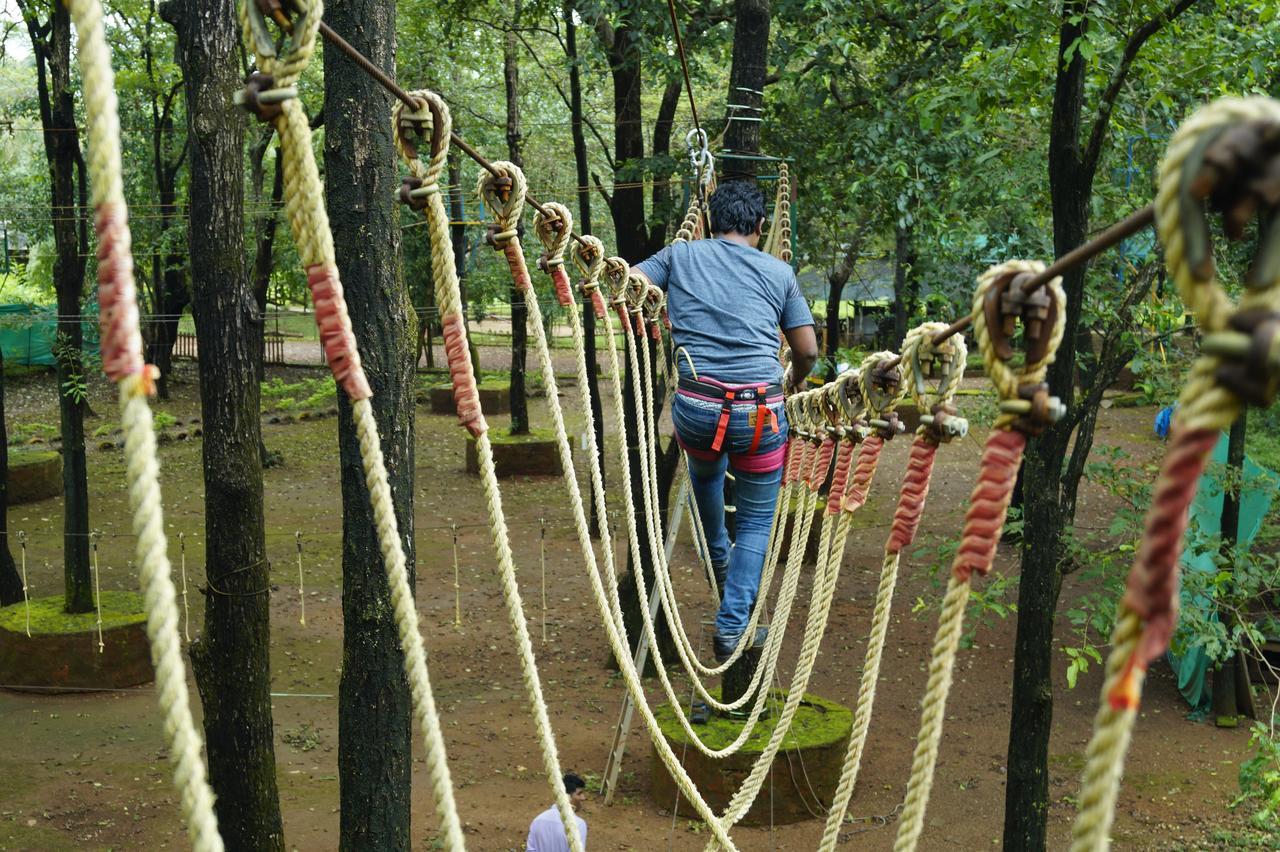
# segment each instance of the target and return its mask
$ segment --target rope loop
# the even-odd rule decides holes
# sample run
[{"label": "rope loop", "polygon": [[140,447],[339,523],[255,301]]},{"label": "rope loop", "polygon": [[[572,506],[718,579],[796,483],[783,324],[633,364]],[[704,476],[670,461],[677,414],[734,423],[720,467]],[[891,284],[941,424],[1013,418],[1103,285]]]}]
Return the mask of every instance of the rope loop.
[{"label": "rope loop", "polygon": [[605,255],[603,245],[599,239],[591,235],[583,235],[581,243],[575,246],[572,256],[575,265],[581,273],[579,288],[584,297],[591,300],[597,319],[605,319],[605,304],[599,288],[600,278],[604,270]]},{"label": "rope loop", "polygon": [[538,263],[539,267],[546,271],[564,264],[564,254],[571,241],[573,222],[572,214],[566,206],[557,202],[547,202],[543,206],[549,215],[537,210],[534,217],[534,227],[535,233],[543,244],[545,251]]},{"label": "rope loop", "polygon": [[[446,165],[449,137],[451,130],[451,116],[447,106],[438,95],[427,90],[416,90],[409,93],[420,103],[418,109],[412,109],[399,100],[395,102],[392,112],[392,127],[393,139],[401,159],[409,169],[413,181],[407,178],[399,193],[399,200],[416,210],[425,210],[430,195],[439,192],[439,179]],[[422,162],[418,144],[420,140],[428,140],[430,157],[426,165]]]},{"label": "rope loop", "polygon": [[[244,43],[253,47],[259,72],[272,78],[272,91],[286,90],[296,82],[310,62],[315,50],[316,39],[323,14],[323,0],[291,0],[290,9],[286,10],[280,0],[242,0],[239,11]],[[268,19],[289,36],[287,43],[288,49],[282,52],[277,48]],[[246,87],[245,98],[253,98]],[[294,17],[289,16],[291,11],[298,13]],[[296,97],[296,89],[292,95],[283,98]],[[261,101],[261,89],[257,98]]]},{"label": "rope loop", "polygon": [[896,356],[892,352],[882,351],[866,356],[857,371],[857,385],[865,407],[866,413],[870,415],[869,424],[877,435],[886,441],[903,432],[905,428],[894,410],[899,403],[906,395],[906,384],[902,379],[901,371],[896,367],[885,369],[882,365]]},{"label": "rope loop", "polygon": [[[1048,367],[1053,361],[1064,334],[1066,298],[1058,276],[1037,291],[1026,292],[1025,284],[1046,268],[1041,262],[1013,260],[991,267],[979,277],[973,304],[973,328],[987,371],[1001,398],[999,415],[993,426],[998,429],[1016,428],[1028,435],[1038,434],[1062,417],[1066,408],[1059,399],[1050,395],[1045,379]],[[1020,368],[1011,367],[1014,352],[1011,341],[1020,319],[1023,325],[1024,360]]]},{"label": "rope loop", "polygon": [[[1215,381],[1249,404],[1270,405],[1280,387],[1280,259],[1280,219],[1275,216],[1280,200],[1280,102],[1265,97],[1221,99],[1201,109],[1178,129],[1160,166],[1160,184],[1156,199],[1156,225],[1170,274],[1205,335],[1203,353],[1215,357]],[[1238,306],[1231,301],[1218,279],[1203,199],[1207,194],[1212,208],[1223,213],[1224,229],[1229,239],[1243,238],[1246,223],[1256,213],[1263,224],[1269,212],[1275,221],[1261,240],[1262,245],[1245,279],[1245,289]]]},{"label": "rope loop", "polygon": [[843,412],[845,420],[855,426],[866,426],[862,421],[867,412],[867,404],[861,388],[861,368],[845,372],[838,377],[834,383],[836,387],[836,399]]},{"label": "rope loop", "polygon": [[498,160],[491,164],[497,174],[482,170],[477,183],[477,194],[495,220],[497,230],[491,230],[487,238],[497,250],[503,250],[511,240],[518,237],[518,228],[524,205],[527,188],[527,181],[522,169],[510,162]]},{"label": "rope loop", "polygon": [[[902,383],[920,413],[921,425],[916,433],[936,443],[945,443],[956,438],[963,438],[968,432],[968,421],[959,416],[954,405],[954,398],[964,374],[967,360],[967,347],[962,335],[953,335],[935,346],[934,337],[948,328],[944,322],[927,322],[911,330],[904,340],[902,351]],[[926,379],[937,379],[931,389]]]}]

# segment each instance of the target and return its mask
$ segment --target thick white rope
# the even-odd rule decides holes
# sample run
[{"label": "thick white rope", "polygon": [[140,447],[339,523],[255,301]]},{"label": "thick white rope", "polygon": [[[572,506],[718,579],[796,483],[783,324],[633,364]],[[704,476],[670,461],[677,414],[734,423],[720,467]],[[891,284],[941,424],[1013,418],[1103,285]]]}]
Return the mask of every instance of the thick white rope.
[{"label": "thick white rope", "polygon": [[179,614],[167,551],[155,434],[148,399],[153,374],[143,365],[122,172],[118,110],[101,6],[98,0],[70,0],[67,4],[78,34],[78,50],[88,128],[88,165],[100,247],[104,337],[104,367],[118,383],[127,481],[141,585],[147,618],[146,627],[169,755],[189,837],[196,852],[220,852],[223,848],[201,752],[202,744],[192,717],[178,630]]}]

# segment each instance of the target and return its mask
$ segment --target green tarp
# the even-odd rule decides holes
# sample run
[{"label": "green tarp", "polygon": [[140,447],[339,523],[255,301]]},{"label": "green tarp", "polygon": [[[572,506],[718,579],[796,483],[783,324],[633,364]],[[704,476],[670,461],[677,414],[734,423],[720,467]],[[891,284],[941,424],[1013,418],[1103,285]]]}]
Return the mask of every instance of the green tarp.
[{"label": "green tarp", "polygon": [[[1227,460],[1228,437],[1224,432],[1212,454],[1210,468],[1202,477],[1191,509],[1187,542],[1214,537],[1220,533],[1223,502],[1221,471]],[[1276,473],[1255,463],[1247,455],[1244,461],[1238,536],[1240,546],[1247,547],[1255,538],[1270,507],[1279,478]],[[1191,707],[1193,717],[1206,718],[1211,709],[1211,689],[1208,677],[1210,662],[1203,648],[1191,646],[1181,658],[1170,652],[1167,657],[1178,680],[1179,689]],[[1184,571],[1211,572],[1218,570],[1213,553],[1183,551],[1182,566]],[[1181,603],[1184,610],[1191,606],[1206,606],[1207,599],[1193,600],[1184,587]]]},{"label": "green tarp", "polygon": [[[55,366],[53,348],[56,337],[56,307],[25,304],[0,305],[0,346],[5,362],[27,366]],[[97,322],[82,322],[85,355],[97,357],[99,351]]]}]

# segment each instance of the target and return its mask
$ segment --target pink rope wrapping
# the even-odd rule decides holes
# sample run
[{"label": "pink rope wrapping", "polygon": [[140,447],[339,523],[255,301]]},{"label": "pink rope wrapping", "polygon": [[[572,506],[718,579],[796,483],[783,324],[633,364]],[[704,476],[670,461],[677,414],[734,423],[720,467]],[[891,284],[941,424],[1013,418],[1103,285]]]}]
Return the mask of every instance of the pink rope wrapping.
[{"label": "pink rope wrapping", "polygon": [[929,490],[932,471],[938,447],[937,443],[922,436],[917,436],[913,442],[894,517],[887,549],[888,553],[899,553],[914,540]]},{"label": "pink rope wrapping", "polygon": [[842,507],[844,511],[855,511],[865,504],[881,451],[885,443],[884,439],[875,434],[864,440],[861,446],[851,483],[845,495]]},{"label": "pink rope wrapping", "polygon": [[802,456],[802,446],[804,442],[792,436],[787,437],[787,450],[782,479],[783,486],[788,485],[796,481],[799,477],[798,465]]},{"label": "pink rope wrapping", "polygon": [[100,345],[104,371],[114,382],[142,372],[144,368],[137,302],[127,220],[127,210],[123,204],[102,204],[95,210],[95,229],[99,243],[97,252],[100,314]]},{"label": "pink rope wrapping", "polygon": [[553,282],[559,305],[566,308],[574,305],[571,283],[567,273],[562,264],[550,267],[550,275]]},{"label": "pink rope wrapping", "polygon": [[478,437],[487,431],[487,426],[481,409],[462,315],[456,312],[443,315],[441,320],[445,351],[449,367],[456,412],[460,422],[473,436]]},{"label": "pink rope wrapping", "polygon": [[323,264],[316,264],[307,268],[307,280],[314,304],[316,321],[326,359],[335,378],[353,402],[373,396],[362,367],[337,268]]},{"label": "pink rope wrapping", "polygon": [[811,491],[817,491],[825,480],[828,471],[830,467],[835,447],[835,443],[831,437],[825,437],[819,447],[816,462],[810,471],[806,483]]},{"label": "pink rope wrapping", "polygon": [[953,577],[967,583],[975,571],[985,576],[991,569],[1013,491],[1027,438],[1021,431],[1010,429],[996,429],[989,437],[981,457],[979,477],[971,496],[965,519],[961,541],[952,565]]},{"label": "pink rope wrapping", "polygon": [[511,273],[514,287],[521,294],[533,287],[519,239],[514,237],[506,241],[501,247]]},{"label": "pink rope wrapping", "polygon": [[841,440],[836,456],[836,461],[831,486],[828,494],[825,513],[829,515],[835,515],[839,513],[842,507],[852,461],[854,445],[851,441]]},{"label": "pink rope wrapping", "polygon": [[606,306],[602,295],[598,288],[594,288],[590,290],[590,297],[594,310],[596,318],[602,321],[605,316]]},{"label": "pink rope wrapping", "polygon": [[1174,428],[1144,524],[1144,534],[1128,578],[1123,604],[1144,620],[1144,626],[1139,645],[1124,675],[1108,697],[1114,708],[1136,708],[1138,697],[1131,680],[1135,669],[1143,669],[1167,650],[1176,622],[1179,603],[1179,558],[1188,521],[1188,512],[1209,457],[1219,438],[1218,430]]}]

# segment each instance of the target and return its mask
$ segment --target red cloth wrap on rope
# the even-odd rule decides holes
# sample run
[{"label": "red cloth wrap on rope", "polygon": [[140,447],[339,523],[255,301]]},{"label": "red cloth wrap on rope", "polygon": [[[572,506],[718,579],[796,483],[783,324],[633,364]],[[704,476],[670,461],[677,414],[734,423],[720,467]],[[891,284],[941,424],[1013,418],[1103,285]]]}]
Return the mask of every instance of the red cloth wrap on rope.
[{"label": "red cloth wrap on rope", "polygon": [[661,339],[661,327],[657,321],[649,323],[649,333],[652,340],[657,341]]},{"label": "red cloth wrap on rope", "polygon": [[462,315],[456,312],[442,315],[441,321],[446,357],[448,362],[456,410],[460,424],[476,438],[488,430],[484,419],[479,399]]},{"label": "red cloth wrap on rope", "polygon": [[836,454],[835,468],[826,504],[826,515],[837,515],[842,507],[852,461],[854,444],[847,440],[842,440]]},{"label": "red cloth wrap on rope", "polygon": [[590,298],[594,309],[595,315],[597,319],[603,320],[605,316],[606,306],[602,295],[598,288],[593,288],[590,292]]},{"label": "red cloth wrap on rope", "polygon": [[938,447],[937,443],[922,436],[917,436],[912,445],[887,548],[889,553],[899,553],[914,540],[929,490],[931,475]]},{"label": "red cloth wrap on rope", "polygon": [[810,470],[805,482],[812,491],[817,491],[825,480],[834,453],[835,441],[828,437],[823,439],[817,453],[816,463]]},{"label": "red cloth wrap on rope", "polygon": [[811,442],[807,440],[792,437],[788,439],[792,445],[790,451],[795,453],[795,463],[788,468],[784,468],[784,484],[791,484],[806,479],[808,470],[812,461],[814,448]]},{"label": "red cloth wrap on rope", "polygon": [[522,248],[518,238],[514,237],[505,242],[501,247],[511,273],[514,288],[522,294],[532,288],[532,283],[525,260]]},{"label": "red cloth wrap on rope", "polygon": [[785,486],[795,481],[796,477],[796,466],[800,457],[800,450],[799,441],[792,436],[788,436],[786,440],[786,451],[782,476],[782,485]]},{"label": "red cloth wrap on rope", "polygon": [[144,370],[139,329],[139,317],[133,275],[132,255],[128,243],[127,209],[121,204],[102,204],[95,210],[95,229],[98,239],[98,266],[100,321],[100,345],[104,371],[114,382]]},{"label": "red cloth wrap on rope", "polygon": [[884,439],[876,435],[872,435],[864,440],[861,446],[851,483],[844,496],[842,507],[845,511],[855,511],[865,505],[881,451],[885,443]]},{"label": "red cloth wrap on rope", "polygon": [[370,398],[372,394],[362,367],[355,338],[350,321],[337,268],[323,264],[317,264],[307,268],[307,280],[315,308],[315,316],[325,357],[335,378],[353,402]]},{"label": "red cloth wrap on rope", "polygon": [[1143,669],[1167,650],[1177,617],[1179,576],[1178,562],[1188,521],[1188,512],[1209,457],[1219,438],[1218,430],[1175,429],[1172,433],[1145,521],[1143,538],[1128,576],[1123,605],[1143,619],[1144,626],[1139,645],[1124,674],[1108,698],[1115,709],[1135,709],[1138,702],[1138,694],[1132,678],[1135,668]]},{"label": "red cloth wrap on rope", "polygon": [[560,307],[570,307],[574,304],[571,283],[567,273],[562,264],[550,267],[550,273]]},{"label": "red cloth wrap on rope", "polygon": [[619,302],[615,307],[621,326],[622,331],[627,334],[632,333],[632,328],[630,316],[627,308],[625,304]]},{"label": "red cloth wrap on rope", "polygon": [[996,429],[989,437],[984,449],[980,464],[979,478],[971,496],[960,543],[952,565],[952,576],[966,583],[975,571],[984,576],[990,571],[1016,481],[1016,474],[1021,461],[1027,438],[1022,431],[1010,429]]}]

